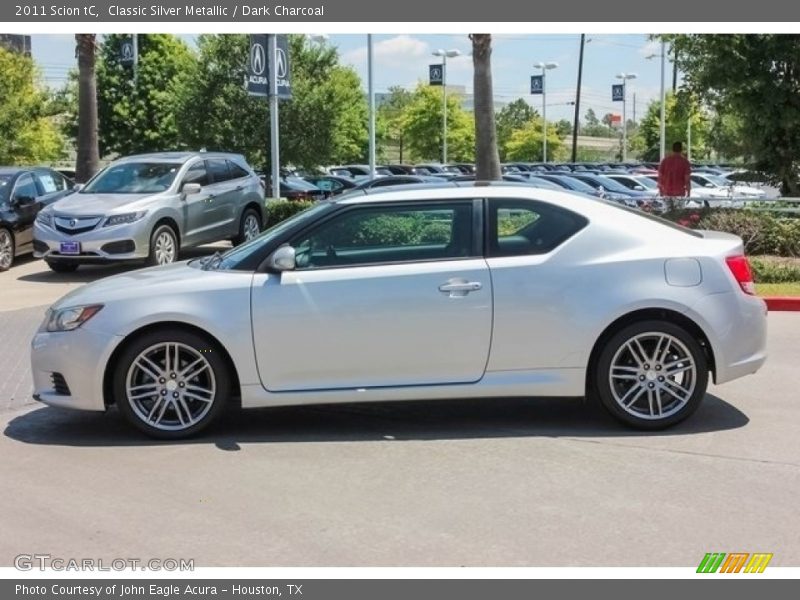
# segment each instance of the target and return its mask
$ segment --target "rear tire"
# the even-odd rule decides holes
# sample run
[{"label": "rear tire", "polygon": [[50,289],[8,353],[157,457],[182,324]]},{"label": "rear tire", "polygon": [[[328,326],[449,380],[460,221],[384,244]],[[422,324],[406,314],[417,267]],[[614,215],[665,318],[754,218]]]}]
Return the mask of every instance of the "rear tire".
[{"label": "rear tire", "polygon": [[119,410],[130,424],[151,437],[159,439],[179,439],[194,435],[207,428],[219,418],[230,395],[230,374],[225,360],[215,345],[203,336],[179,329],[169,328],[144,334],[132,341],[123,350],[114,368],[113,379],[113,395]]},{"label": "rear tire", "polygon": [[8,229],[4,227],[0,227],[0,272],[8,270],[13,265],[15,257],[15,242],[13,233]]},{"label": "rear tire", "polygon": [[177,236],[172,227],[166,224],[162,224],[155,228],[151,236],[150,243],[149,254],[146,260],[146,266],[161,266],[173,263],[178,259],[179,247]]},{"label": "rear tire", "polygon": [[239,245],[248,241],[260,234],[262,226],[261,218],[257,211],[252,208],[248,208],[243,213],[240,222],[238,235],[232,241],[235,246]]},{"label": "rear tire", "polygon": [[76,263],[68,263],[64,262],[50,261],[46,260],[48,267],[53,271],[57,273],[70,273],[74,272],[78,269],[79,265]]},{"label": "rear tire", "polygon": [[602,350],[594,370],[594,386],[603,405],[615,418],[630,426],[645,430],[663,429],[676,424],[690,416],[697,409],[705,394],[708,382],[708,362],[704,351],[698,341],[682,327],[668,321],[650,320],[635,323],[620,330],[609,339]]}]

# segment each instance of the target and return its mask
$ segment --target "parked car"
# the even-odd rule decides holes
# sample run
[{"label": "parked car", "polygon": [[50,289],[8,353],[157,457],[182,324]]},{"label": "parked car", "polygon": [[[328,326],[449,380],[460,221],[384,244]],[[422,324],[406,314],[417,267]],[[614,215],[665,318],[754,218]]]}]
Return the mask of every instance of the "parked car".
[{"label": "parked car", "polygon": [[334,175],[315,175],[304,177],[304,180],[313,185],[323,192],[324,197],[328,197],[340,194],[354,188],[358,184],[357,180],[353,178]]},{"label": "parked car", "polygon": [[605,176],[586,173],[571,173],[567,175],[594,188],[600,193],[601,197],[608,197],[610,193],[615,201],[620,201],[631,207],[639,207],[642,201],[650,196],[646,193],[630,190],[617,182]]},{"label": "parked car", "polygon": [[764,190],[749,186],[736,184],[719,175],[704,172],[698,173],[693,171],[691,175],[692,187],[692,197],[711,197],[718,198],[722,197],[757,198],[764,198],[766,194]]},{"label": "parked car", "polygon": [[42,208],[70,193],[73,186],[72,181],[53,169],[42,167],[0,167],[0,271],[8,270],[13,264],[16,257],[33,252],[33,227],[36,216]]},{"label": "parked car", "polygon": [[[366,176],[370,176],[370,165],[347,165],[343,166],[331,167],[328,172],[335,175],[355,177]],[[378,165],[375,169],[376,175],[387,176],[393,174],[392,170],[384,166]]]},{"label": "parked car", "polygon": [[219,255],[108,278],[78,288],[50,308],[31,345],[35,399],[56,406],[102,412],[114,403],[130,424],[157,438],[178,438],[197,433],[213,423],[236,397],[244,408],[342,402],[526,396],[597,397],[611,414],[628,425],[649,430],[666,428],[688,418],[703,401],[710,373],[718,385],[757,371],[766,359],[766,304],[756,294],[741,239],[730,234],[686,229],[651,215],[557,191],[501,183],[494,185],[410,186],[389,191],[345,195],[308,209],[246,244]]},{"label": "parked car", "polygon": [[607,173],[603,175],[617,182],[630,190],[643,193],[652,196],[658,196],[658,184],[650,178],[642,175]]},{"label": "parked car", "polygon": [[442,184],[447,182],[443,178],[429,175],[393,175],[391,176],[386,176],[373,179],[366,179],[358,183],[354,189],[360,190],[364,190],[376,188],[402,185],[417,184],[425,183],[430,184]]},{"label": "parked car", "polygon": [[149,265],[173,263],[183,248],[228,239],[238,244],[257,236],[265,222],[263,188],[261,182],[242,156],[235,154],[199,152],[165,152],[132,156],[115,161],[96,175],[78,191],[43,209],[37,216],[34,227],[34,255],[45,259],[50,268],[58,272],[74,271],[79,265],[143,260]]}]

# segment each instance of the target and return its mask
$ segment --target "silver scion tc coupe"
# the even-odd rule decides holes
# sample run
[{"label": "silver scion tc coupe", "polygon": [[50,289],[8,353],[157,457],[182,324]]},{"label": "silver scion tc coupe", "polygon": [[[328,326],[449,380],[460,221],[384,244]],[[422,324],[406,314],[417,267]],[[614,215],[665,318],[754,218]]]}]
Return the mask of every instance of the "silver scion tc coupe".
[{"label": "silver scion tc coupe", "polygon": [[32,342],[32,363],[36,399],[51,405],[101,412],[114,404],[133,425],[155,437],[176,438],[196,433],[211,424],[235,397],[244,408],[338,402],[522,396],[597,397],[617,419],[638,428],[659,430],[692,415],[704,396],[710,374],[718,384],[755,372],[765,361],[766,306],[754,293],[752,277],[739,237],[711,231],[692,231],[624,207],[563,192],[510,184],[450,184],[351,193],[315,206],[225,254],[110,277],[75,290],[53,305]]},{"label": "silver scion tc coupe", "polygon": [[163,265],[176,261],[181,248],[229,239],[239,244],[258,235],[264,222],[264,192],[258,177],[239,154],[196,152],[173,152],[132,156],[114,162],[95,176],[79,191],[40,211],[34,225],[34,255],[43,258],[54,271],[74,271],[80,264],[143,260],[152,265]]}]

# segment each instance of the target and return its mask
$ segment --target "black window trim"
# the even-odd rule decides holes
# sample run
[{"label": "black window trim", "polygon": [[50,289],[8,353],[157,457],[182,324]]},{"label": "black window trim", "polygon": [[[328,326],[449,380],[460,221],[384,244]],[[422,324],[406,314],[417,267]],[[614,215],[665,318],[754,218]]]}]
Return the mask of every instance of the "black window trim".
[{"label": "black window trim", "polygon": [[8,197],[10,203],[14,204],[15,195],[17,191],[20,186],[20,182],[24,177],[29,177],[37,193],[34,199],[39,198],[41,195],[39,185],[32,171],[27,170],[23,172],[18,175],[14,182],[14,184]]},{"label": "black window trim", "polygon": [[[544,256],[558,249],[589,225],[589,219],[580,213],[543,201],[529,198],[511,197],[489,197],[485,203],[484,252],[485,259],[499,258]],[[566,213],[574,217],[580,222],[580,226],[573,230],[569,235],[558,240],[553,246],[542,252],[519,254],[503,254],[494,252],[492,243],[493,231],[496,227],[496,218],[492,218],[495,213],[492,205],[499,202],[512,202],[532,205],[533,207],[540,206]]]},{"label": "black window trim", "polygon": [[471,260],[484,257],[483,248],[483,237],[480,233],[483,229],[483,198],[443,198],[424,200],[380,202],[361,203],[343,206],[341,210],[334,211],[323,219],[312,224],[298,231],[291,232],[272,249],[257,271],[263,271],[269,256],[279,247],[308,234],[321,227],[331,220],[338,218],[349,212],[361,209],[372,209],[384,207],[401,207],[415,208],[421,205],[442,204],[450,205],[471,203],[473,233],[471,255],[464,257],[455,257],[414,260],[388,261],[306,268],[296,268],[292,272],[311,272],[350,268],[362,268],[403,264],[424,264],[434,262],[447,262]]},{"label": "black window trim", "polygon": [[206,173],[206,178],[208,182],[203,188],[208,187],[208,185],[211,185],[210,176],[210,172],[205,158],[198,158],[193,161],[189,161],[183,174],[180,178],[180,182],[178,190],[180,192],[186,182],[187,184],[186,178],[189,172],[196,166],[200,164],[204,166]]}]

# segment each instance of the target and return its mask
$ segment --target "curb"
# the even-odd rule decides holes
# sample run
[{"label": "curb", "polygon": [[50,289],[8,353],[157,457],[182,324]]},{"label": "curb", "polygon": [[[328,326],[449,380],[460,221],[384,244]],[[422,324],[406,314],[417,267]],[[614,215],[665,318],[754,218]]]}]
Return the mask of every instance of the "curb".
[{"label": "curb", "polygon": [[769,311],[800,311],[800,297],[764,297],[763,299],[766,303]]}]

